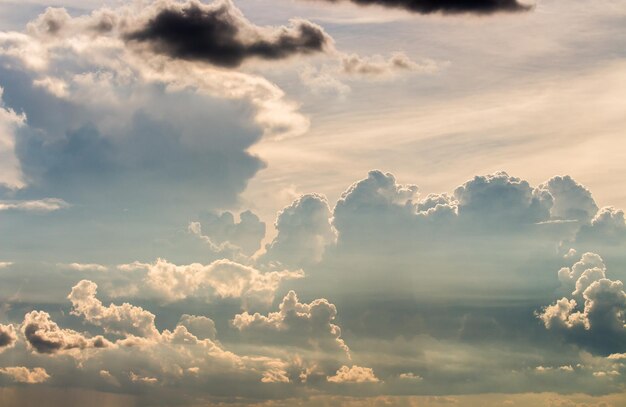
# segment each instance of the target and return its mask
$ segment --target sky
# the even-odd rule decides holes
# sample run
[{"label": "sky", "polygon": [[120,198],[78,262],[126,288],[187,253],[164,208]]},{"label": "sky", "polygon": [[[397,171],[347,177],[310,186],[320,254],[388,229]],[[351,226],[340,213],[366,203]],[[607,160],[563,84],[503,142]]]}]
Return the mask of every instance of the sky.
[{"label": "sky", "polygon": [[626,189],[622,174],[626,173],[626,3],[617,0],[127,0],[0,0],[0,405],[10,407],[414,406],[626,407]]}]

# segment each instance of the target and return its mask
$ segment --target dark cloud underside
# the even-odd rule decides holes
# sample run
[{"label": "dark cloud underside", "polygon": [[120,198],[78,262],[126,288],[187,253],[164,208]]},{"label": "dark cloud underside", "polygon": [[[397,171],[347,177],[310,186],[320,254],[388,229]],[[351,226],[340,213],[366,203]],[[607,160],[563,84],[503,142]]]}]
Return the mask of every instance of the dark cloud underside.
[{"label": "dark cloud underside", "polygon": [[233,6],[227,3],[217,8],[212,8],[193,3],[183,8],[171,8],[162,10],[143,27],[127,35],[126,40],[150,43],[155,51],[176,58],[206,61],[218,66],[227,67],[237,67],[247,59],[254,57],[269,60],[283,59],[296,54],[306,54],[320,52],[330,43],[330,37],[318,26],[306,21],[295,21],[291,27],[283,27],[268,35],[238,15]]},{"label": "dark cloud underside", "polygon": [[413,12],[422,14],[437,13],[444,13],[448,14],[461,13],[488,14],[499,12],[516,12],[529,10],[530,6],[520,3],[516,0],[349,0],[360,5],[377,5],[392,8],[402,8]]}]

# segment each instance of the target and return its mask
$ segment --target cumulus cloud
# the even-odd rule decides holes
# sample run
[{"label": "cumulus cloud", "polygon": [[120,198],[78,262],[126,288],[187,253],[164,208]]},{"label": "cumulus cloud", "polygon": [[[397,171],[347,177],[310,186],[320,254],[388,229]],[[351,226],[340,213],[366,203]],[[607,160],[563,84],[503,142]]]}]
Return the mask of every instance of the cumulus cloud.
[{"label": "cumulus cloud", "polygon": [[326,381],[333,383],[376,383],[380,381],[375,375],[371,368],[363,367],[358,366],[354,365],[350,367],[344,365],[338,370],[334,376],[328,376]]},{"label": "cumulus cloud", "polygon": [[[59,327],[44,311],[34,311],[26,315],[22,330],[30,349],[42,354],[38,358],[55,372],[55,383],[65,387],[92,386],[96,383],[122,389],[130,393],[138,393],[141,386],[160,385],[154,394],[145,397],[158,405],[202,400],[207,403],[217,397],[228,395],[259,397],[263,392],[262,386],[271,382],[288,382],[287,371],[289,363],[279,359],[262,355],[242,356],[226,350],[215,339],[215,325],[209,318],[184,314],[173,329],[156,330],[152,313],[130,304],[104,306],[95,297],[96,285],[88,281],[81,281],[72,290],[69,297],[73,305],[73,314],[82,318],[84,322],[120,336],[114,344],[101,337],[90,338],[85,334]],[[1,373],[27,376],[25,371],[12,371],[8,368]],[[52,357],[59,352],[65,352],[77,359]],[[188,396],[179,394],[183,382]],[[242,393],[239,388],[243,384],[247,390]],[[26,357],[22,353],[18,358]]]},{"label": "cumulus cloud", "polygon": [[97,284],[87,280],[82,280],[72,288],[71,292],[68,297],[73,306],[72,314],[83,317],[88,322],[94,325],[102,327],[105,332],[124,336],[131,335],[143,337],[155,337],[159,334],[155,325],[155,315],[139,307],[134,306],[128,303],[117,305],[111,304],[106,308],[101,301],[96,298],[97,290]]},{"label": "cumulus cloud", "polygon": [[265,235],[266,227],[265,223],[260,220],[259,217],[250,211],[244,211],[239,215],[240,221],[236,222],[232,213],[227,211],[219,215],[211,213],[202,216],[201,222],[191,222],[188,228],[189,232],[197,236],[206,243],[209,249],[216,253],[223,253],[240,251],[245,255],[249,256],[253,254],[260,248],[260,244]]},{"label": "cumulus cloud", "polygon": [[327,247],[334,244],[336,239],[336,233],[332,227],[329,220],[331,214],[326,197],[316,194],[307,194],[300,197],[279,212],[275,225],[278,234],[266,248],[267,253],[262,259],[266,261],[278,261],[289,266],[299,266],[320,262]]},{"label": "cumulus cloud", "polygon": [[576,236],[576,242],[580,244],[592,243],[618,246],[626,242],[626,221],[623,210],[617,209],[613,207],[604,207],[597,212],[589,224],[583,225],[578,232]]},{"label": "cumulus cloud", "polygon": [[305,275],[302,271],[287,271],[289,270],[263,272],[251,267],[225,259],[218,260],[206,265],[198,263],[179,266],[159,258],[154,264],[135,264],[134,269],[144,269],[146,273],[143,279],[142,291],[147,295],[151,294],[159,300],[167,302],[178,301],[189,297],[209,299],[214,298],[241,298],[245,307],[251,304],[258,305],[267,305],[273,301],[275,292],[283,281],[291,279],[299,279]]},{"label": "cumulus cloud", "polygon": [[341,328],[333,323],[337,315],[337,310],[334,304],[329,303],[326,299],[317,299],[309,303],[301,303],[294,291],[290,291],[283,299],[279,307],[279,311],[270,313],[266,316],[258,313],[252,314],[246,312],[236,315],[232,322],[233,326],[242,332],[251,336],[257,340],[268,341],[275,345],[284,344],[307,349],[319,350],[349,354],[349,348],[341,337]]},{"label": "cumulus cloud", "polygon": [[477,176],[459,187],[453,192],[458,204],[459,216],[471,220],[482,222],[487,222],[493,226],[500,225],[508,225],[514,223],[535,223],[549,219],[553,200],[550,194],[530,186],[528,182],[519,178],[510,176],[504,172],[499,172],[483,176]]},{"label": "cumulus cloud", "polygon": [[184,326],[191,333],[200,339],[208,339],[215,340],[217,331],[216,333],[215,323],[211,319],[204,316],[197,316],[193,315],[183,314],[179,320],[178,325]]},{"label": "cumulus cloud", "polygon": [[590,221],[596,215],[598,208],[589,190],[574,180],[569,176],[555,176],[537,188],[545,189],[550,192],[553,198],[553,204],[550,211],[552,219],[571,220],[577,220],[586,223]]},{"label": "cumulus cloud", "polygon": [[546,307],[537,314],[547,329],[555,331],[573,342],[608,355],[625,350],[626,336],[626,294],[621,281],[614,281],[606,278],[604,265],[600,257],[591,253],[586,253],[583,258],[570,269],[560,269],[559,278],[563,281],[568,282],[576,278],[576,286],[571,299],[565,297]]},{"label": "cumulus cloud", "polygon": [[446,0],[442,1],[420,0],[350,0],[354,3],[362,6],[373,5],[377,5],[390,8],[400,8],[414,13],[425,14],[437,13],[450,14],[468,13],[477,14],[490,14],[498,12],[515,12],[526,11],[530,9],[528,5],[521,3],[517,0]]},{"label": "cumulus cloud", "polygon": [[49,313],[42,311],[32,311],[25,315],[21,330],[30,348],[38,353],[49,354],[53,354],[64,351],[81,350],[92,348],[105,348],[113,345],[102,336],[98,336],[91,338],[73,330],[60,328],[50,317]]},{"label": "cumulus cloud", "polygon": [[[0,124],[0,153],[14,156],[16,160],[2,159],[0,183],[21,188],[15,195],[0,196],[0,210],[57,210],[67,206],[66,202],[96,210],[126,211],[125,227],[140,217],[158,216],[162,223],[174,217],[189,219],[201,211],[232,205],[251,177],[264,166],[262,160],[249,152],[249,148],[264,136],[274,138],[297,136],[307,132],[309,121],[279,87],[260,76],[156,53],[136,41],[127,41],[125,36],[137,32],[161,11],[196,8],[205,16],[215,11],[224,24],[233,24],[246,39],[257,37],[258,48],[272,39],[299,52],[307,49],[309,34],[316,36],[318,27],[302,21],[285,28],[260,28],[249,23],[232,4],[227,2],[209,6],[196,2],[187,3],[160,1],[148,5],[128,4],[111,9],[101,8],[88,15],[71,16],[66,10],[50,8],[27,26],[24,32],[0,32],[0,84],[3,88]],[[127,228],[139,239],[139,228]],[[176,206],[177,211],[168,212],[159,209]],[[321,30],[324,40],[331,40]]]},{"label": "cumulus cloud", "polygon": [[14,346],[17,340],[17,337],[15,329],[13,325],[6,325],[0,324],[0,354],[5,350]]},{"label": "cumulus cloud", "polygon": [[144,42],[150,44],[153,50],[174,58],[205,61],[218,66],[227,67],[236,67],[249,58],[257,58],[269,60],[283,59],[296,54],[308,54],[321,52],[332,46],[332,40],[319,26],[305,20],[292,20],[291,26],[272,29],[253,26],[230,1],[221,1],[208,6],[197,1],[190,1],[186,3],[161,3],[165,7],[156,10],[156,14],[141,27],[125,35],[125,39],[132,42]]},{"label": "cumulus cloud", "polygon": [[46,382],[50,377],[44,368],[38,367],[33,368],[32,370],[25,367],[18,366],[16,367],[12,367],[0,368],[0,374],[2,374],[10,377],[13,381],[18,383],[35,384]]}]

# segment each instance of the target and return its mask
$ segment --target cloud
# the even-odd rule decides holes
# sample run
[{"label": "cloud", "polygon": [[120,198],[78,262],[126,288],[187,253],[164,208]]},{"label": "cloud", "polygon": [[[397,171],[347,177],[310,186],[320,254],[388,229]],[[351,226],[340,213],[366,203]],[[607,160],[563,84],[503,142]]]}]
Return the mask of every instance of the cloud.
[{"label": "cloud", "polygon": [[288,266],[300,266],[320,262],[327,247],[334,244],[336,239],[336,233],[332,227],[329,220],[331,214],[326,197],[316,194],[307,194],[301,196],[279,212],[275,224],[277,234],[271,243],[266,246],[266,252],[261,261],[277,261]]},{"label": "cloud", "polygon": [[72,315],[82,316],[90,324],[102,327],[105,332],[123,336],[132,335],[149,338],[158,336],[159,333],[155,325],[155,315],[139,307],[134,306],[128,303],[117,305],[111,304],[107,307],[103,306],[102,302],[96,298],[97,290],[97,284],[87,280],[82,280],[72,288],[71,292],[68,297],[73,306]]},{"label": "cloud", "polygon": [[501,224],[504,226],[512,224],[541,222],[550,218],[550,211],[553,199],[551,195],[540,190],[532,188],[527,181],[511,176],[504,172],[499,172],[484,176],[477,176],[459,187],[453,192],[458,204],[459,217],[479,222],[486,222],[495,227]]},{"label": "cloud", "polygon": [[390,8],[400,8],[414,13],[425,14],[437,13],[450,14],[468,13],[475,14],[490,14],[498,12],[517,12],[530,10],[530,6],[526,5],[515,0],[445,0],[441,1],[421,0],[350,0],[355,4],[363,6],[373,5],[377,5]]},{"label": "cloud", "polygon": [[258,313],[252,314],[246,312],[236,315],[232,322],[234,327],[258,341],[265,341],[275,345],[283,344],[308,349],[345,353],[349,356],[349,348],[341,337],[341,329],[333,323],[337,314],[337,310],[334,304],[329,303],[326,299],[317,299],[309,303],[301,303],[294,291],[290,291],[283,299],[279,307],[279,311],[270,313],[266,316]]},{"label": "cloud", "polygon": [[600,244],[618,247],[626,241],[626,221],[623,210],[612,207],[602,207],[595,215],[589,224],[583,225],[578,232],[575,239],[576,243],[584,245],[591,243]]},{"label": "cloud", "polygon": [[[59,327],[45,311],[34,311],[26,315],[22,331],[31,348],[41,354],[37,359],[54,373],[55,383],[67,388],[105,389],[111,391],[123,391],[129,394],[143,394],[142,399],[156,405],[171,405],[174,401],[178,403],[203,402],[208,403],[225,396],[235,396],[244,400],[248,397],[257,398],[264,394],[263,387],[265,383],[278,381],[287,374],[288,363],[272,357],[252,355],[242,356],[226,350],[215,339],[215,326],[211,320],[201,316],[183,315],[173,329],[158,331],[154,325],[153,314],[131,304],[103,306],[95,297],[96,288],[94,283],[83,280],[75,286],[69,296],[73,306],[73,314],[82,318],[84,322],[120,336],[113,344],[102,337],[90,338],[77,332]],[[141,387],[158,385],[151,394],[144,394]],[[57,352],[66,352],[74,358],[53,357]],[[18,354],[16,358],[28,360],[28,355]],[[180,395],[181,385],[186,389],[184,396]],[[242,393],[241,384],[247,389]]]},{"label": "cloud", "polygon": [[272,302],[276,291],[282,282],[286,280],[302,278],[305,274],[301,271],[292,271],[284,270],[280,271],[262,272],[252,267],[225,259],[215,261],[207,265],[196,263],[179,266],[159,258],[154,264],[136,264],[135,267],[142,268],[146,270],[141,289],[148,296],[152,295],[158,300],[168,302],[178,301],[189,297],[206,299],[215,298],[235,298],[242,299],[244,307],[251,304],[258,305],[266,305]]},{"label": "cloud", "polygon": [[14,347],[17,340],[17,336],[13,325],[6,325],[0,324],[0,354],[7,349]]},{"label": "cloud", "polygon": [[56,323],[50,319],[50,315],[46,312],[42,311],[32,311],[25,315],[21,330],[30,348],[38,353],[49,354],[54,354],[59,352],[75,350],[82,350],[92,348],[99,349],[108,347],[112,345],[110,342],[101,336],[89,338],[78,332],[68,329],[62,329]]},{"label": "cloud", "polygon": [[59,263],[57,266],[80,272],[91,271],[101,272],[105,272],[109,269],[107,267],[99,264],[91,263],[71,263],[67,264]]},{"label": "cloud", "polygon": [[236,222],[232,213],[227,211],[219,215],[212,213],[206,214],[201,217],[201,222],[190,222],[188,229],[191,233],[197,236],[206,243],[210,250],[217,253],[225,253],[229,251],[241,251],[245,255],[249,256],[255,253],[261,247],[261,242],[265,235],[266,227],[265,223],[260,221],[259,217],[250,211],[244,211],[239,215],[240,221]]},{"label": "cloud", "polygon": [[[0,210],[59,210],[71,203],[77,211],[84,209],[108,218],[102,223],[127,229],[123,235],[136,240],[147,238],[137,223],[145,226],[147,218],[157,219],[155,227],[190,219],[202,211],[233,206],[248,182],[266,163],[248,150],[263,137],[282,138],[304,134],[309,129],[309,119],[298,111],[298,104],[288,99],[282,89],[261,76],[159,54],[124,39],[125,34],[140,28],[162,9],[189,8],[179,3],[160,1],[145,7],[136,4],[97,9],[90,14],[73,16],[64,9],[50,8],[26,26],[25,32],[0,31],[0,85],[3,89],[0,124],[1,132],[0,153],[14,155],[19,174],[6,181],[1,177],[10,176],[8,155],[3,161],[0,182],[21,187],[15,193],[1,189]],[[204,10],[222,9],[226,23],[248,25],[239,27],[245,35],[262,35],[263,39],[283,38],[281,44],[290,44],[290,39],[304,40],[314,27],[301,21],[288,28],[261,28],[248,23],[230,2],[215,7],[192,3]],[[50,229],[70,231],[86,230],[85,224],[70,228],[52,223]],[[69,222],[79,222],[79,217],[72,217]],[[124,210],[124,221],[117,215]],[[163,210],[175,207],[176,211]]]},{"label": "cloud", "polygon": [[350,367],[344,365],[338,370],[334,376],[327,377],[327,381],[333,383],[376,383],[380,381],[375,375],[371,368],[363,367],[358,366],[354,365]]},{"label": "cloud", "polygon": [[422,381],[423,379],[422,377],[411,372],[406,372],[408,373],[401,373],[398,377],[403,380],[418,381]]},{"label": "cloud", "polygon": [[582,185],[578,183],[569,176],[555,176],[537,188],[547,189],[553,197],[553,204],[550,211],[552,219],[573,220],[577,220],[581,222],[589,222],[598,213],[598,208],[589,190]]},{"label": "cloud", "polygon": [[183,314],[179,320],[178,325],[184,326],[192,334],[200,339],[208,339],[215,340],[216,336],[216,332],[215,323],[211,319],[204,316],[197,316],[193,315]]},{"label": "cloud", "polygon": [[409,58],[405,53],[399,52],[392,53],[390,57],[386,58],[380,55],[366,56],[355,54],[349,54],[338,52],[336,65],[323,65],[318,68],[308,66],[301,70],[299,74],[301,81],[315,94],[333,93],[344,97],[352,88],[341,80],[353,82],[359,80],[389,80],[397,77],[401,74],[411,73],[416,74],[433,74],[449,64],[428,59],[417,62]]},{"label": "cloud", "polygon": [[0,374],[6,375],[12,378],[12,380],[18,383],[36,384],[46,382],[50,377],[50,376],[45,369],[38,367],[32,369],[32,370],[25,367],[8,367],[4,368],[0,368]]},{"label": "cloud", "polygon": [[56,211],[70,207],[68,203],[61,199],[53,198],[45,198],[47,199],[22,201],[0,201],[0,211],[16,210],[20,211],[41,212],[43,213]]},{"label": "cloud", "polygon": [[559,278],[563,281],[571,281],[577,278],[575,290],[571,299],[564,297],[536,314],[547,328],[556,332],[572,342],[607,355],[624,351],[626,342],[626,295],[622,282],[618,280],[614,281],[606,278],[604,265],[600,257],[592,253],[586,253],[581,260],[570,269],[560,269]]},{"label": "cloud", "polygon": [[438,65],[435,61],[429,60],[419,63],[412,60],[404,53],[398,52],[393,54],[386,60],[381,56],[365,57],[355,54],[343,55],[341,59],[341,72],[350,75],[358,75],[373,76],[390,75],[394,73],[405,71],[411,71],[423,73],[432,73],[440,69]]},{"label": "cloud", "polygon": [[21,170],[21,166],[15,152],[15,137],[17,129],[25,124],[25,115],[16,113],[13,109],[5,107],[3,100],[3,89],[0,85],[0,166],[0,184],[10,188],[22,188],[25,184],[24,177]]},{"label": "cloud", "polygon": [[292,20],[291,26],[272,29],[253,26],[230,1],[221,1],[208,6],[196,1],[191,1],[186,3],[164,3],[163,9],[158,9],[155,15],[141,27],[126,34],[125,39],[131,42],[149,43],[154,51],[175,58],[204,61],[218,66],[231,68],[236,67],[249,58],[272,60],[284,59],[292,55],[318,53],[332,46],[332,40],[319,26],[305,20]]}]

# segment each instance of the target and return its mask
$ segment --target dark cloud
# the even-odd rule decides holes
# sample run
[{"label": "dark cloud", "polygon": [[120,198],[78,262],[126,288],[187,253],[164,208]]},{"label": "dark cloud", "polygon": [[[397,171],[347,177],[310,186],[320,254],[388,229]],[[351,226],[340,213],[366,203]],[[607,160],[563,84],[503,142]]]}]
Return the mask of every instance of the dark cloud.
[{"label": "dark cloud", "polygon": [[12,325],[4,325],[0,324],[0,353],[5,348],[12,347],[17,339],[14,329]]},{"label": "dark cloud", "polygon": [[283,59],[296,54],[309,54],[323,51],[330,44],[331,40],[321,27],[304,20],[293,20],[291,27],[283,27],[270,31],[255,26],[245,19],[232,3],[226,1],[210,7],[197,2],[190,2],[182,6],[174,5],[161,10],[142,27],[125,35],[128,41],[150,43],[156,52],[183,59],[205,61],[218,66],[227,67],[237,67],[249,58],[259,58],[269,60]]},{"label": "dark cloud", "polygon": [[490,14],[498,12],[516,12],[529,10],[531,7],[521,3],[516,0],[350,0],[358,5],[377,5],[392,8],[401,8],[415,13],[426,14],[436,13],[453,14],[465,13],[480,14]]},{"label": "dark cloud", "polygon": [[33,311],[25,315],[22,332],[30,347],[32,349],[38,353],[49,354],[53,354],[61,351],[75,349],[100,348],[106,348],[112,344],[100,335],[92,338],[87,338],[80,333],[69,329],[61,329],[55,322],[51,320],[48,313],[41,311]]}]

